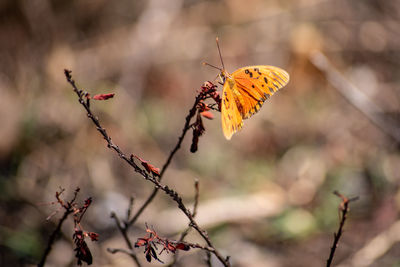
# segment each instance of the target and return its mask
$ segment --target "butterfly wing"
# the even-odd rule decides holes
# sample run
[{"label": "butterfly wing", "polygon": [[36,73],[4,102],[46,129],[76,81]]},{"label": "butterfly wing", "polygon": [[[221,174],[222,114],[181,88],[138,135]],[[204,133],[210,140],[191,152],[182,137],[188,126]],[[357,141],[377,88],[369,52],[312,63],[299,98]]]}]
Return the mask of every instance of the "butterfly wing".
[{"label": "butterfly wing", "polygon": [[237,99],[239,104],[237,108],[240,113],[242,118],[246,119],[250,117],[258,111],[265,101],[277,91],[285,86],[289,81],[289,75],[285,70],[272,66],[258,65],[260,66],[250,66],[241,68],[232,73],[231,77],[234,81],[234,87],[232,91],[234,99]]},{"label": "butterfly wing", "polygon": [[239,102],[238,97],[235,98],[232,90],[236,86],[232,78],[227,78],[224,84],[223,89],[223,94],[221,106],[221,119],[223,132],[226,139],[230,140],[232,135],[236,132],[241,129],[243,124],[241,112],[240,114],[238,107]]}]

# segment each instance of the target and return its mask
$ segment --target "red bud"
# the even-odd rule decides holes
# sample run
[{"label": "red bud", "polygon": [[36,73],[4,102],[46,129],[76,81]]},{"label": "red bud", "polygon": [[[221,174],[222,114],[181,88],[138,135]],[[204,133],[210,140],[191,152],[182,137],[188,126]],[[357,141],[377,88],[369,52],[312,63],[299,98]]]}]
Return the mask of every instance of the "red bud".
[{"label": "red bud", "polygon": [[178,249],[187,251],[191,248],[189,246],[183,243],[179,243],[176,245],[176,249]]},{"label": "red bud", "polygon": [[90,237],[92,241],[98,241],[99,236],[100,235],[94,232],[89,232],[88,235]]},{"label": "red bud", "polygon": [[214,116],[211,112],[207,111],[203,111],[202,113],[201,111],[201,115],[206,118],[211,120],[215,117]]},{"label": "red bud", "polygon": [[112,97],[116,94],[112,93],[108,93],[110,94],[99,94],[92,97],[92,99],[97,100],[106,100],[110,98],[114,98]]}]

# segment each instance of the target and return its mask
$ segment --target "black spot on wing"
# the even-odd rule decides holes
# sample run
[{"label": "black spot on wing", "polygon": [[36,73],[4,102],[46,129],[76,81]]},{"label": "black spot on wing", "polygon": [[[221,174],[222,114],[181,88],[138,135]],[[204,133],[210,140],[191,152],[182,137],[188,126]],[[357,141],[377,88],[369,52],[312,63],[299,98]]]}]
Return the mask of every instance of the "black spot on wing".
[{"label": "black spot on wing", "polygon": [[248,74],[250,78],[253,78],[253,74],[249,69],[245,69],[245,74]]},{"label": "black spot on wing", "polygon": [[223,100],[226,107],[228,110],[230,107],[230,103],[228,99],[225,99]]}]

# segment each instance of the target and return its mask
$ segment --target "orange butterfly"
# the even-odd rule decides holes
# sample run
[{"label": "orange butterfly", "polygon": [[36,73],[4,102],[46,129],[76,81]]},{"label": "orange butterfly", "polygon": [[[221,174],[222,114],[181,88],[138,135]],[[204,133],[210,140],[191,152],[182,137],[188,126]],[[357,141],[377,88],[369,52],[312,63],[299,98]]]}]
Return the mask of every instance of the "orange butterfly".
[{"label": "orange butterfly", "polygon": [[[219,76],[223,82],[223,91],[221,107],[221,113],[222,129],[226,139],[230,140],[233,134],[241,129],[243,124],[243,119],[247,119],[257,112],[266,100],[277,91],[285,86],[289,81],[289,74],[284,70],[277,67],[263,65],[243,67],[230,74],[225,70],[217,38],[217,44],[223,68],[218,68],[221,72]],[[204,63],[215,68],[212,64]]]}]

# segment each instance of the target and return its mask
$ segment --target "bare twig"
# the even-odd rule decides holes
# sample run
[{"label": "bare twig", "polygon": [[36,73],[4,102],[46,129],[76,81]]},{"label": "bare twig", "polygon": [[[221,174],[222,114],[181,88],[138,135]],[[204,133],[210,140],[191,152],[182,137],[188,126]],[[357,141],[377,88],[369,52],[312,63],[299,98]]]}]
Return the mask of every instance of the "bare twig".
[{"label": "bare twig", "polygon": [[[193,209],[192,216],[195,217],[197,212],[198,203],[199,197],[199,182],[196,178],[194,186],[195,188],[195,195]],[[180,242],[184,241],[185,238],[189,232],[191,228],[189,225],[182,233],[179,239],[179,243]],[[177,251],[174,255],[173,261],[168,265],[169,267],[174,266],[177,261],[178,252]]]},{"label": "bare twig", "polygon": [[315,52],[310,57],[311,62],[320,70],[325,73],[327,80],[354,106],[359,110],[373,123],[387,135],[394,139],[399,145],[400,141],[400,129],[396,127],[396,123],[392,123],[388,122],[389,118],[383,120],[381,116],[384,112],[379,106],[374,103],[358,88],[341,74],[329,61],[323,53],[319,52]]},{"label": "bare twig", "polygon": [[208,246],[212,248],[213,250],[214,255],[219,259],[224,266],[230,266],[229,257],[225,258],[223,258],[221,254],[216,250],[210,240],[208,235],[206,231],[200,228],[196,221],[194,219],[191,212],[186,208],[183,202],[181,197],[173,190],[171,189],[167,186],[162,185],[158,180],[154,179],[150,181],[155,185],[155,186],[163,191],[173,199],[178,205],[178,206],[181,210],[186,216],[189,219],[190,223],[189,225],[197,231],[203,238],[206,242]]},{"label": "bare twig", "polygon": [[[127,212],[127,214],[126,221],[129,221],[131,216],[132,211],[134,202],[134,198],[132,196],[130,197],[129,206]],[[126,228],[126,225],[125,226]]]},{"label": "bare twig", "polygon": [[[93,114],[90,108],[90,104],[89,99],[83,99],[87,94],[82,91],[83,90],[78,89],[71,75],[71,71],[65,70],[64,72],[68,82],[70,83],[78,97],[79,102],[85,109],[88,116],[95,125],[97,129],[106,141],[107,142],[107,146],[117,153],[119,157],[129,164],[133,168],[135,172],[139,173],[144,179],[154,184],[156,189],[160,189],[174,200],[182,211],[190,221],[190,226],[194,228],[203,238],[206,242],[208,246],[212,248],[212,252],[221,262],[225,266],[230,266],[229,257],[225,258],[215,249],[210,240],[206,231],[200,228],[196,221],[194,219],[191,212],[186,207],[183,202],[181,197],[173,190],[167,186],[160,183],[160,179],[153,175],[151,176],[146,170],[139,167],[135,162],[133,158],[126,156],[118,146],[113,143],[111,138],[106,131],[101,125],[98,119]],[[187,129],[184,128],[183,133],[178,144],[171,153],[169,158],[163,168],[162,173],[163,174],[168,166],[173,156],[179,148]],[[199,101],[201,100],[201,94],[198,95]],[[185,125],[189,126],[189,121]],[[117,225],[121,225],[119,221]],[[121,233],[123,233],[120,228]]]},{"label": "bare twig", "polygon": [[211,258],[211,253],[210,252],[206,252],[206,258],[205,263],[206,263],[208,267],[212,267]]},{"label": "bare twig", "polygon": [[194,203],[192,216],[195,217],[197,213],[197,209],[199,200],[199,182],[196,178],[194,186],[195,188],[195,192]]},{"label": "bare twig", "polygon": [[[109,252],[113,253],[119,252],[123,252],[130,256],[132,259],[137,265],[139,267],[141,266],[140,262],[134,252],[132,243],[127,234],[127,229],[124,224],[123,226],[122,224],[115,212],[111,212],[111,217],[115,220],[117,227],[121,233],[129,249],[129,252],[126,251],[122,249],[112,249],[114,250],[108,249]],[[128,212],[130,209],[131,208],[128,208]],[[132,197],[131,200],[133,199]]]},{"label": "bare twig", "polygon": [[78,100],[81,105],[86,109],[87,115],[95,125],[97,129],[106,141],[108,147],[116,152],[121,159],[122,159],[134,168],[134,170],[140,174],[145,177],[149,177],[145,170],[139,167],[134,161],[134,160],[127,156],[122,152],[118,146],[113,143],[111,137],[107,134],[106,130],[101,125],[97,117],[94,116],[90,108],[90,100],[88,99],[85,101],[84,97],[87,95],[82,90],[78,89],[71,75],[71,71],[65,69],[64,72],[68,82],[70,83],[74,90],[74,91],[78,96]]},{"label": "bare twig", "polygon": [[332,245],[329,257],[327,261],[327,265],[325,266],[329,267],[331,266],[336,249],[338,247],[338,243],[340,239],[343,232],[343,228],[346,220],[347,215],[349,211],[349,203],[358,199],[358,197],[352,198],[350,199],[348,198],[336,191],[334,191],[334,194],[341,198],[342,200],[339,207],[341,212],[340,224],[339,225],[338,231],[334,234],[334,238],[333,245]]},{"label": "bare twig", "polygon": [[[128,250],[120,248],[110,249],[112,248],[107,248],[107,251],[113,254],[118,253],[123,253],[128,255],[132,257],[132,258],[136,258],[136,254],[131,250]],[[137,261],[138,266],[141,266],[139,261],[138,263]]]},{"label": "bare twig", "polygon": [[74,194],[71,200],[65,203],[60,197],[60,195],[66,190],[62,189],[61,188],[60,192],[56,192],[55,196],[57,200],[65,210],[65,211],[62,217],[59,221],[55,230],[51,234],[44,253],[40,261],[37,266],[40,267],[44,266],[45,263],[48,255],[50,252],[57,236],[61,231],[61,229],[62,225],[69,215],[74,212],[73,205],[77,197],[78,193],[80,189],[78,187],[74,192]]},{"label": "bare twig", "polygon": [[44,266],[46,259],[52,248],[52,246],[57,236],[60,232],[61,231],[61,227],[64,222],[67,218],[69,214],[71,214],[73,210],[72,209],[68,209],[66,210],[65,211],[63,217],[60,219],[56,228],[51,235],[47,244],[46,250],[45,250],[44,254],[41,259],[37,266],[40,267]]},{"label": "bare twig", "polygon": [[[187,132],[191,127],[190,123],[191,119],[195,116],[196,112],[196,108],[198,104],[202,99],[204,96],[200,94],[196,97],[196,98],[194,103],[187,116],[186,115],[185,123],[184,127],[183,127],[181,136],[178,139],[178,141],[174,148],[170,153],[160,172],[159,180],[161,180],[171,162],[172,159],[181,146],[183,140]],[[153,200],[157,194],[159,189],[155,188],[150,195],[138,210],[131,220],[127,223],[127,227],[135,223],[138,218],[146,208]]]},{"label": "bare twig", "polygon": [[[193,209],[192,215],[194,219],[195,215],[196,217],[198,204],[199,196],[199,183],[197,179],[196,180],[194,185],[195,189],[195,193]],[[182,231],[181,237],[180,235],[179,241],[183,241],[186,236],[191,228],[192,227],[188,227],[183,233]]]}]

